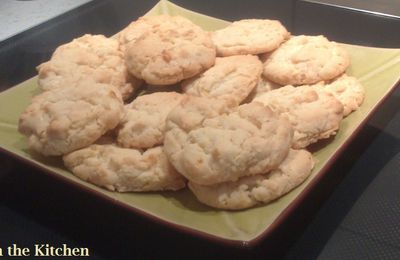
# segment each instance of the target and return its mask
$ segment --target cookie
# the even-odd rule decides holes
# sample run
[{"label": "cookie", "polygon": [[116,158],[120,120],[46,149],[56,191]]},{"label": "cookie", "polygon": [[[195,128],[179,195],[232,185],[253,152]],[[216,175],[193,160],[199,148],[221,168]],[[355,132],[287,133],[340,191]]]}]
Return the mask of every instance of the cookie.
[{"label": "cookie", "polygon": [[66,167],[75,175],[83,180],[112,191],[125,192],[133,191],[138,192],[172,190],[179,190],[186,186],[185,180],[172,166],[168,161],[161,146],[149,149],[144,152],[134,149],[121,148],[114,145],[99,145],[95,144],[88,147],[63,156],[63,160]]},{"label": "cookie", "polygon": [[[126,63],[129,70],[135,77],[145,80],[148,84],[161,85],[167,85],[177,83],[184,79],[192,77],[214,65],[216,53],[215,47],[208,32],[205,31],[185,18],[177,16],[166,16],[162,23],[156,21],[149,31],[148,31],[135,40],[126,45]],[[146,19],[157,19],[157,17],[149,17]]]},{"label": "cookie", "polygon": [[83,80],[91,79],[95,82],[109,84],[117,87],[121,93],[124,100],[129,99],[142,82],[129,74],[125,64],[123,52],[119,48],[119,44],[116,39],[108,38],[102,35],[89,35],[87,34],[61,46],[56,49],[50,60],[38,66],[38,84],[44,90],[48,90],[56,88],[74,86]]},{"label": "cookie", "polygon": [[254,88],[259,81],[262,70],[262,64],[257,56],[249,55],[238,55],[228,57],[216,58],[215,65],[203,73],[182,82],[182,88],[184,93],[197,96],[230,100],[238,105],[245,99]]},{"label": "cookie", "polygon": [[252,101],[257,97],[261,95],[266,92],[268,92],[274,89],[280,88],[281,86],[271,81],[266,79],[265,77],[261,76],[255,87],[246,98],[244,102],[247,103],[251,102]]},{"label": "cookie", "polygon": [[343,113],[345,117],[353,111],[357,110],[361,105],[364,99],[365,95],[365,89],[357,79],[358,78],[352,77],[344,74],[331,82],[325,85],[316,85],[321,89],[328,91],[334,95],[343,105],[344,109]]},{"label": "cookie", "polygon": [[[189,97],[172,110],[167,119],[167,130],[164,142],[165,151],[170,161],[181,174],[194,183],[209,185],[229,181],[234,181],[243,176],[263,173],[277,166],[287,155],[292,139],[293,131],[288,121],[279,117],[268,108],[258,103],[247,104],[232,108],[230,112],[217,104],[222,101],[202,98]],[[208,106],[203,110],[204,105]]]},{"label": "cookie", "polygon": [[274,111],[289,120],[294,129],[294,134],[292,147],[296,149],[303,148],[321,139],[327,138],[334,134],[338,131],[340,123],[343,117],[343,105],[331,94],[325,91],[318,91],[312,86],[303,85],[299,87],[287,86],[267,92],[254,99],[255,102],[260,102],[269,107]]},{"label": "cookie", "polygon": [[120,44],[122,50],[125,51],[127,44],[133,42],[137,40],[143,35],[153,30],[153,28],[165,23],[169,23],[171,18],[169,15],[158,15],[156,16],[144,16],[130,23],[128,26],[118,33],[118,40]]},{"label": "cookie", "polygon": [[225,28],[215,31],[212,35],[212,39],[217,49],[217,56],[225,56],[249,54],[259,54],[273,51],[280,46],[280,44],[290,37],[290,33],[286,29],[278,20],[254,19],[243,19],[245,20],[236,21]]},{"label": "cookie", "polygon": [[21,115],[19,119],[18,130],[29,138],[28,144],[30,148],[46,156],[53,155],[62,155],[89,145],[93,143],[109,130],[116,127],[123,115],[123,105],[121,96],[119,92],[114,86],[88,81],[81,81],[74,87],[52,89],[44,92],[32,99],[31,103]]},{"label": "cookie", "polygon": [[237,182],[227,182],[208,186],[200,185],[190,181],[188,185],[199,201],[212,207],[223,209],[237,210],[251,207],[260,204],[265,204],[277,199],[295,188],[299,185],[310,175],[311,171],[314,166],[314,162],[311,153],[305,150],[293,150],[291,149],[284,161],[277,168],[266,174],[262,174],[251,176],[242,177]]},{"label": "cookie", "polygon": [[350,63],[350,59],[348,54],[343,47],[336,43],[329,40],[323,36],[309,36],[301,35],[292,37],[273,52],[264,56],[264,66],[263,75],[268,79],[282,85],[296,85],[313,84],[322,81],[330,80],[340,75],[346,70]]},{"label": "cookie", "polygon": [[117,138],[118,142],[122,147],[141,148],[149,148],[163,143],[165,128],[165,121],[168,114],[176,105],[178,105],[182,98],[182,94],[174,92],[155,92],[155,93],[138,96],[133,102],[125,106],[125,115],[120,124]]}]

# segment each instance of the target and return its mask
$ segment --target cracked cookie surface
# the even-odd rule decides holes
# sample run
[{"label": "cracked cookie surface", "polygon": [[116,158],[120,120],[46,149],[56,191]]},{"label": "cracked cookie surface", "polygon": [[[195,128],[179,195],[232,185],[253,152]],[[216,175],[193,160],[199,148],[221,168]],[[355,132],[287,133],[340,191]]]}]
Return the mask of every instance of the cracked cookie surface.
[{"label": "cracked cookie surface", "polygon": [[313,86],[306,85],[295,87],[289,85],[262,94],[254,99],[255,102],[259,102],[269,107],[274,111],[287,119],[291,124],[294,129],[294,134],[292,147],[296,149],[304,148],[310,144],[316,142],[320,139],[327,138],[335,134],[339,128],[343,115],[343,106],[332,94],[325,91],[319,91]]},{"label": "cracked cookie surface", "polygon": [[346,116],[350,114],[351,112],[356,110],[360,107],[363,102],[365,95],[365,89],[357,79],[357,78],[344,74],[325,85],[315,85],[323,90],[325,90],[331,93],[343,104],[344,110],[343,114]]},{"label": "cracked cookie surface", "polygon": [[350,63],[350,59],[348,53],[337,43],[330,41],[325,36],[310,36],[300,35],[298,36],[293,36],[272,53],[264,55],[264,66],[263,75],[268,79],[282,85],[298,85],[313,84],[322,81],[330,80],[340,75],[346,70]]},{"label": "cracked cookie surface", "polygon": [[186,187],[186,181],[173,167],[168,161],[161,146],[155,147],[147,150],[143,152],[136,149],[130,149],[118,147],[114,145],[99,145],[95,144],[88,147],[63,156],[63,160],[66,167],[72,171],[74,175],[84,180],[112,191],[125,192],[133,191],[137,192],[171,190],[178,190]]},{"label": "cracked cookie surface", "polygon": [[29,147],[38,152],[44,155],[61,155],[89,145],[93,143],[106,132],[116,127],[123,115],[123,105],[121,96],[118,90],[113,86],[105,84],[95,83],[88,81],[78,83],[75,87],[48,90],[36,96],[32,99],[31,103],[20,116],[19,121],[18,130],[29,138],[28,143]]},{"label": "cracked cookie surface", "polygon": [[230,100],[238,105],[245,99],[258,83],[262,72],[262,64],[257,56],[249,55],[239,55],[230,57],[216,58],[215,65],[206,71],[192,78],[182,82],[182,88],[184,93],[197,96]]},{"label": "cracked cookie surface", "polygon": [[91,35],[87,34],[57,48],[49,61],[41,64],[37,67],[39,77],[38,82],[40,87],[44,90],[48,90],[56,88],[76,86],[82,80],[92,79],[95,82],[109,84],[117,87],[121,93],[124,100],[129,99],[134,93],[137,88],[141,85],[142,81],[130,75],[125,64],[123,52],[119,48],[119,44],[116,39],[108,38],[102,35]]},{"label": "cracked cookie surface", "polygon": [[236,21],[224,28],[213,32],[212,37],[217,49],[217,56],[225,56],[249,54],[259,54],[273,51],[280,46],[280,44],[289,38],[290,34],[282,24],[278,20],[256,19],[243,19],[245,20]]},{"label": "cracked cookie surface", "polygon": [[134,101],[127,105],[125,105],[125,114],[119,126],[118,134],[117,141],[118,139],[118,144],[124,147],[139,148],[149,148],[163,143],[165,131],[165,122],[168,114],[182,99],[183,95],[175,92],[155,92],[155,93],[138,96]]},{"label": "cracked cookie surface", "polygon": [[204,185],[200,185],[190,181],[188,185],[199,201],[205,204],[216,208],[236,210],[248,208],[260,204],[264,204],[275,200],[284,195],[299,185],[309,176],[314,165],[312,154],[305,150],[295,150],[291,149],[285,159],[277,168],[268,173],[242,177],[237,182],[227,182],[208,186]]},{"label": "cracked cookie surface", "polygon": [[[131,42],[126,45],[126,63],[130,72],[138,78],[144,79],[148,84],[161,85],[175,84],[184,79],[189,78],[209,68],[214,64],[216,54],[215,47],[208,32],[205,31],[185,18],[177,16],[164,16],[164,22],[157,22],[153,25],[137,39]],[[157,19],[157,17],[149,17],[146,19]]]},{"label": "cracked cookie surface", "polygon": [[167,15],[159,15],[155,16],[150,16],[152,17],[144,16],[140,17],[136,20],[132,22],[126,27],[121,31],[119,32],[118,37],[122,50],[125,51],[127,44],[137,41],[141,37],[145,34],[152,31],[154,27],[159,27],[161,23],[171,23],[171,16]]},{"label": "cracked cookie surface", "polygon": [[263,173],[277,166],[287,155],[292,139],[293,131],[288,121],[278,116],[271,110],[258,103],[245,104],[235,108],[227,109],[223,101],[189,96],[181,104],[171,111],[167,119],[167,131],[165,136],[164,145],[166,153],[171,162],[180,173],[193,182],[206,185],[229,181],[234,181],[242,176]]}]

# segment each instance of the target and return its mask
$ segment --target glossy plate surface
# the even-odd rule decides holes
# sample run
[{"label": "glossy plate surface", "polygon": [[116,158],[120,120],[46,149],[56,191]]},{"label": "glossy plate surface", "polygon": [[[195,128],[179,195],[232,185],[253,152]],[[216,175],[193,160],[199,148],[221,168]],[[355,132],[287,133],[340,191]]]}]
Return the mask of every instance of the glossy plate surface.
[{"label": "glossy plate surface", "polygon": [[[39,93],[36,77],[0,93],[0,151],[14,156],[39,167],[49,174],[55,176],[60,180],[76,183],[78,187],[88,190],[109,201],[123,206],[131,210],[133,214],[143,214],[151,219],[191,233],[216,241],[239,245],[252,244],[263,239],[271,233],[278,223],[283,223],[292,206],[301,202],[300,198],[313,186],[318,184],[318,177],[326,173],[326,170],[358,130],[365,124],[366,120],[385,98],[395,87],[400,77],[400,49],[389,49],[373,48],[350,45],[344,45],[351,56],[352,64],[346,73],[358,77],[366,89],[366,98],[361,108],[343,120],[340,130],[336,136],[327,142],[314,153],[317,162],[311,176],[300,186],[285,196],[267,205],[236,212],[212,209],[199,203],[189,191],[153,193],[142,194],[136,193],[112,193],[82,181],[64,169],[60,158],[46,158],[32,153],[27,147],[27,139],[17,132],[18,118],[29,103],[32,96]],[[165,1],[161,1],[145,15],[152,15],[164,13],[186,17],[207,30],[214,30],[226,26],[228,22],[189,11]]]}]

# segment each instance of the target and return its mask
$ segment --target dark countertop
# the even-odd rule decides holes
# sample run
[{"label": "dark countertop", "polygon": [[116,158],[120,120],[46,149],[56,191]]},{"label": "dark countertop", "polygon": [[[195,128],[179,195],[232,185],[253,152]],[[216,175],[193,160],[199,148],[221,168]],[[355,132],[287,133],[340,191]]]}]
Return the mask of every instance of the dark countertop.
[{"label": "dark countertop", "polygon": [[348,9],[356,10],[360,10],[360,11],[378,15],[400,17],[400,2],[391,0],[306,0],[306,2],[311,2],[319,4],[329,5],[336,6]]},{"label": "dark countertop", "polygon": [[[159,258],[193,258],[274,259],[284,257],[288,259],[400,259],[400,163],[400,115],[399,111],[400,91],[398,87],[374,115],[329,171],[335,178],[326,177],[324,189],[315,191],[315,199],[301,210],[295,220],[288,224],[284,239],[273,249],[264,243],[251,250],[244,250],[217,245],[189,235],[177,232],[130,213],[125,209],[112,205],[89,193],[55,179],[4,154],[0,154],[0,249],[13,244],[32,248],[34,244],[47,243],[55,246],[65,244],[72,247],[89,247],[92,258],[102,259]],[[372,1],[369,5],[364,2],[361,10],[354,10],[362,1],[297,1],[293,0],[279,1],[222,1],[206,3],[191,1],[177,0],[173,2],[186,8],[228,20],[235,20],[246,17],[267,17],[281,20],[293,34],[308,33],[326,33],[332,40],[382,47],[400,47],[400,36],[397,32],[400,24],[398,4],[378,9],[376,3],[385,3],[385,1]],[[100,33],[110,36],[150,9],[157,1],[99,0],[84,5],[0,43],[0,91],[35,75],[35,66],[48,59],[55,47],[85,33]],[[389,11],[390,16],[371,14],[363,10],[382,12]],[[355,23],[367,24],[367,28],[362,28],[349,24],[356,19]],[[337,7],[346,4],[353,9]],[[320,2],[330,3],[322,6]],[[342,27],[347,22],[350,26]]]}]

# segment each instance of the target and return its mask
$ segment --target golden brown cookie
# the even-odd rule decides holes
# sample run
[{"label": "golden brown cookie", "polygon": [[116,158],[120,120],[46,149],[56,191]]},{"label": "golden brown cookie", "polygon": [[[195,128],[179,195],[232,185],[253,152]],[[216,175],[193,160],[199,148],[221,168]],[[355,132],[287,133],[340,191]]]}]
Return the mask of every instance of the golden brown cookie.
[{"label": "golden brown cookie", "polygon": [[236,181],[226,182],[209,186],[197,184],[193,182],[189,182],[189,187],[195,195],[199,201],[207,205],[217,208],[235,210],[248,208],[260,204],[268,203],[284,195],[299,185],[309,176],[314,165],[312,154],[305,150],[291,150],[284,161],[275,169],[268,173],[243,177]]},{"label": "golden brown cookie", "polygon": [[325,91],[317,91],[314,86],[309,86],[305,85],[300,87],[287,86],[276,89],[265,93],[254,99],[255,102],[260,102],[269,107],[274,111],[289,120],[294,130],[294,134],[292,147],[296,149],[303,148],[321,139],[327,138],[334,134],[338,131],[343,115],[343,106],[332,94]]},{"label": "golden brown cookie", "polygon": [[196,96],[214,98],[229,100],[238,105],[245,99],[254,88],[259,81],[262,71],[262,64],[257,56],[249,55],[238,55],[229,57],[217,58],[214,66],[210,68],[206,71],[190,79],[186,80],[182,83],[183,92],[187,94]]},{"label": "golden brown cookie", "polygon": [[31,103],[20,116],[18,130],[29,138],[28,143],[30,148],[44,155],[61,155],[82,148],[91,144],[108,131],[116,127],[123,115],[123,105],[121,96],[119,92],[114,86],[86,81],[79,83],[74,87],[52,89],[44,92],[32,99]]},{"label": "golden brown cookie", "polygon": [[278,20],[256,19],[243,19],[245,20],[236,21],[225,28],[215,31],[212,35],[212,39],[216,46],[218,56],[225,56],[249,54],[259,54],[273,51],[291,35],[282,24]]},{"label": "golden brown cookie", "polygon": [[100,35],[91,35],[87,34],[57,48],[49,61],[43,63],[37,67],[39,76],[39,86],[44,90],[48,90],[63,87],[69,87],[77,85],[80,81],[90,79],[98,83],[103,83],[112,85],[118,88],[124,100],[128,99],[133,95],[135,91],[143,82],[129,74],[125,64],[124,56],[123,52],[119,50],[119,44],[117,40]]},{"label": "golden brown cookie", "polygon": [[268,92],[274,89],[276,89],[282,87],[282,86],[275,83],[269,80],[268,80],[263,76],[261,76],[255,87],[251,92],[246,98],[243,102],[248,103],[252,101],[257,97],[261,95],[266,92]]},{"label": "golden brown cookie", "polygon": [[273,52],[264,56],[265,60],[263,74],[266,78],[282,85],[296,85],[313,84],[322,81],[330,80],[340,75],[346,70],[350,63],[350,59],[345,49],[338,44],[329,40],[323,36],[309,36],[301,35],[292,37]]},{"label": "golden brown cookie", "polygon": [[125,115],[120,124],[119,127],[117,140],[119,145],[123,147],[140,148],[149,148],[163,143],[165,131],[165,123],[168,113],[180,102],[184,95],[174,92],[153,92],[155,93],[138,96],[132,103],[125,105]]},{"label": "golden brown cookie", "polygon": [[152,26],[138,38],[130,42],[126,46],[126,63],[130,72],[136,77],[145,80],[148,84],[161,85],[167,85],[177,83],[184,79],[189,78],[209,68],[214,64],[216,54],[215,47],[208,32],[205,31],[185,18],[177,16],[168,16],[164,15],[162,21],[156,16],[146,17],[146,21],[155,20],[151,22]]},{"label": "golden brown cookie", "polygon": [[221,101],[203,98],[189,97],[172,110],[167,120],[167,130],[164,142],[165,151],[170,161],[181,174],[191,181],[199,184],[208,185],[229,181],[234,181],[243,176],[252,175],[263,173],[278,166],[288,153],[292,140],[293,131],[288,121],[278,116],[268,108],[258,103],[247,104],[234,108],[230,111],[225,109]]},{"label": "golden brown cookie", "polygon": [[357,79],[358,78],[352,77],[344,74],[325,85],[316,85],[317,88],[330,92],[343,104],[344,110],[343,114],[346,116],[350,114],[353,111],[357,110],[361,105],[364,99],[365,95],[365,89]]},{"label": "golden brown cookie", "polygon": [[112,191],[125,192],[135,191],[136,192],[154,191],[169,190],[178,190],[184,188],[186,181],[172,166],[168,161],[161,146],[155,147],[147,150],[143,152],[136,149],[121,148],[114,145],[99,145],[95,144],[86,148],[78,150],[63,156],[63,160],[66,167],[71,170],[73,174],[85,181],[89,182]]}]

